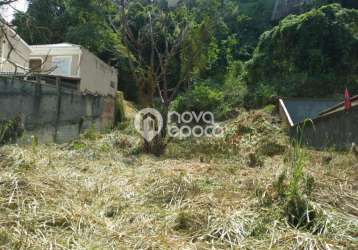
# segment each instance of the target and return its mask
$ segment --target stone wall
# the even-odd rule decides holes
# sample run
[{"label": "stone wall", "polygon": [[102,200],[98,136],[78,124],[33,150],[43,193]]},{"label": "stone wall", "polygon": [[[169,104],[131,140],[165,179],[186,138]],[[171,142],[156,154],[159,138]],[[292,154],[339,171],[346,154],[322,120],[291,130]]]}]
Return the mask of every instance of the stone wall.
[{"label": "stone wall", "polygon": [[4,77],[0,77],[0,120],[8,120],[16,117],[20,117],[26,134],[20,139],[26,143],[33,134],[38,137],[39,141],[44,143],[51,142],[56,142],[60,143],[69,141],[78,137],[81,132],[93,126],[99,130],[102,130],[112,125],[114,118],[114,97],[108,97],[88,95],[82,95],[79,91],[62,88],[59,80],[57,86],[37,83],[15,79]]}]

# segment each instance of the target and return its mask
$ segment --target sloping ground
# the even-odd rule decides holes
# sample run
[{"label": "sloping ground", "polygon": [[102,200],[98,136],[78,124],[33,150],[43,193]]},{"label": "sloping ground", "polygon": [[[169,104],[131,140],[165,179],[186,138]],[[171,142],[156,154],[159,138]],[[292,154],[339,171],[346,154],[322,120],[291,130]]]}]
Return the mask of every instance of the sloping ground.
[{"label": "sloping ground", "polygon": [[[226,124],[227,137],[219,141],[200,140],[196,141],[176,141],[169,145],[167,154],[160,159],[139,153],[140,140],[129,129],[100,136],[89,132],[81,140],[65,145],[51,145],[7,146],[0,148],[0,246],[6,249],[155,249],[216,249],[233,248],[264,249],[272,248],[320,249],[352,248],[358,248],[358,191],[357,159],[350,153],[305,151],[305,173],[314,178],[310,203],[317,212],[313,227],[296,229],[286,219],[278,186],[280,178],[285,170],[289,172],[291,165],[291,147],[271,116],[264,112],[242,113],[239,118]],[[282,181],[281,188],[285,188],[286,183]]]}]

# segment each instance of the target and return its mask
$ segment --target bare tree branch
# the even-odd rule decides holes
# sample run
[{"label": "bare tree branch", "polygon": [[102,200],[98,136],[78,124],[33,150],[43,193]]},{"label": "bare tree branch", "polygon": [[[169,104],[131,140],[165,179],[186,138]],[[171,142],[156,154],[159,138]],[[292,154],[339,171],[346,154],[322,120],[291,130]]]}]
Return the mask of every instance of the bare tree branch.
[{"label": "bare tree branch", "polygon": [[1,0],[0,3],[0,7],[7,5],[11,5],[10,4],[15,2],[18,0]]}]

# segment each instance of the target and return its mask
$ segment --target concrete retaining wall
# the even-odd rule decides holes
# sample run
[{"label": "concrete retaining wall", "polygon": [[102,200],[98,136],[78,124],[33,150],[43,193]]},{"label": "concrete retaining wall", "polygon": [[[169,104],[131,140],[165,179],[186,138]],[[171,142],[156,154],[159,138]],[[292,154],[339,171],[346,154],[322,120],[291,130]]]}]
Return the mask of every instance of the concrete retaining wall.
[{"label": "concrete retaining wall", "polygon": [[93,126],[100,130],[102,130],[112,125],[114,120],[114,98],[110,97],[83,95],[79,91],[62,88],[59,80],[57,86],[30,82],[4,77],[0,77],[0,120],[7,120],[16,117],[20,117],[26,132],[22,141],[27,141],[31,135],[36,135],[41,143],[54,142],[62,143],[77,138],[81,132]]},{"label": "concrete retaining wall", "polygon": [[[348,112],[340,111],[329,115],[320,117],[312,121],[315,123],[307,122],[304,127],[303,132],[303,143],[314,148],[323,149],[330,148],[330,147],[338,149],[349,149],[354,141],[354,143],[358,144],[358,106],[350,108],[352,109]],[[297,137],[297,126],[291,128],[290,135]]]}]

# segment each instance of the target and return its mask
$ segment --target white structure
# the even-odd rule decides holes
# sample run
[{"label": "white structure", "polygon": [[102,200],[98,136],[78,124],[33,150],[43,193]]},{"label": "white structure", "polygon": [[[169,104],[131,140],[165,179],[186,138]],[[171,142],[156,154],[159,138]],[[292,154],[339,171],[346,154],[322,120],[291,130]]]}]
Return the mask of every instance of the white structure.
[{"label": "white structure", "polygon": [[28,72],[29,68],[29,61],[31,50],[30,46],[12,29],[8,26],[4,24],[0,24],[0,43],[1,41],[0,52],[1,57],[0,60],[0,73],[23,73]]},{"label": "white structure", "polygon": [[31,72],[37,72],[41,74],[46,74],[63,77],[75,81],[80,82],[79,89],[82,92],[105,96],[109,95],[115,97],[118,83],[118,73],[116,69],[106,64],[92,53],[81,46],[67,43],[29,46],[12,28],[4,24],[0,24],[0,74],[25,74]]},{"label": "white structure", "polygon": [[118,81],[118,73],[116,69],[108,65],[93,54],[81,46],[67,43],[62,43],[60,44],[38,45],[30,46],[31,50],[30,59],[30,67],[33,71],[37,71],[41,73],[72,78],[76,78],[80,79],[80,92],[87,92],[92,94],[116,96]]}]

